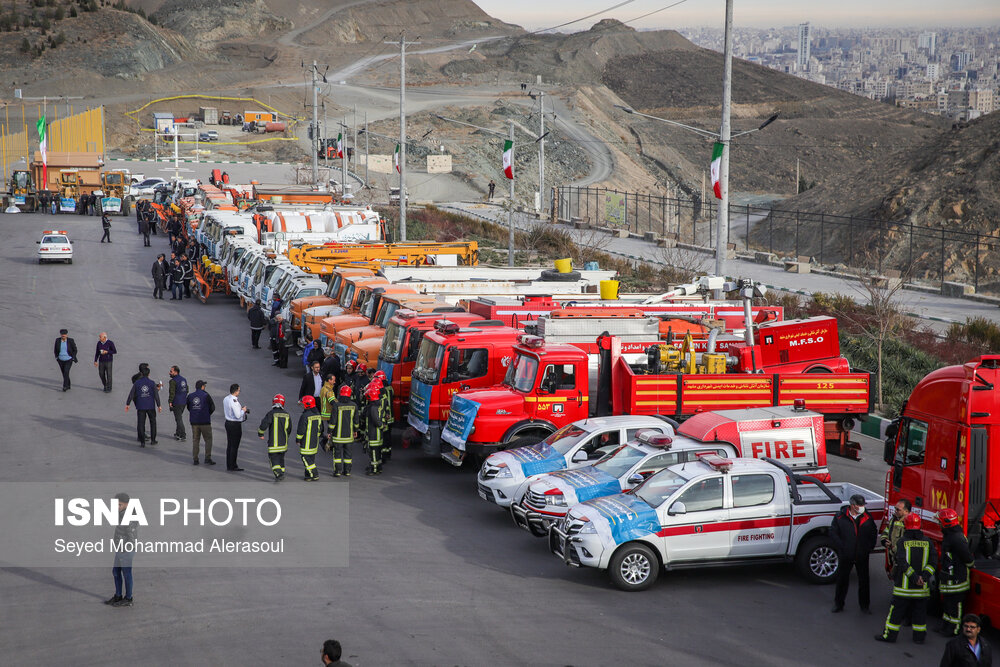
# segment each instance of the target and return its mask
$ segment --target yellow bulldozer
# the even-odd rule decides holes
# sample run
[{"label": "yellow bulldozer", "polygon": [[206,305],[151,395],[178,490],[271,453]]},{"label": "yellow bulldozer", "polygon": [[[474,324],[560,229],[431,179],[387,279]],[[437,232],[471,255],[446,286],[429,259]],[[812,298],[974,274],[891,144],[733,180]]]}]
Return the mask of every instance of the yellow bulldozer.
[{"label": "yellow bulldozer", "polygon": [[130,180],[128,172],[123,170],[109,170],[101,173],[101,189],[103,193],[100,203],[101,212],[129,215],[131,211]]}]

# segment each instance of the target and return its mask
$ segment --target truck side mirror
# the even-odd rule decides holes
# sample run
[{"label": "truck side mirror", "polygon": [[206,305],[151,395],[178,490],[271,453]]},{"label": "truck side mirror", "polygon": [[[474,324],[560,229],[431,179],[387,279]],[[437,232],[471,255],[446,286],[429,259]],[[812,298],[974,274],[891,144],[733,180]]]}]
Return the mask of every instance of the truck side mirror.
[{"label": "truck side mirror", "polygon": [[887,465],[891,465],[894,460],[895,448],[893,440],[887,438],[884,445],[883,457],[884,461]]},{"label": "truck side mirror", "polygon": [[645,478],[640,473],[634,473],[627,478],[627,482],[629,485],[634,486],[642,483]]},{"label": "truck side mirror", "polygon": [[672,516],[677,515],[681,515],[686,514],[686,508],[683,502],[677,501],[672,505],[668,511],[668,515]]},{"label": "truck side mirror", "polygon": [[587,461],[589,458],[587,452],[581,449],[574,453],[571,459],[573,463],[579,463]]}]

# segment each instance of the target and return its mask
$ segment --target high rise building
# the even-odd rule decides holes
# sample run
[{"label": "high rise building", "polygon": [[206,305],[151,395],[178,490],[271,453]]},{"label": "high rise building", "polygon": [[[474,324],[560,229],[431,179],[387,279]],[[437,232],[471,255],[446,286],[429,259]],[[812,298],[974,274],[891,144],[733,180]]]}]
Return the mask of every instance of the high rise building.
[{"label": "high rise building", "polygon": [[810,57],[810,24],[807,22],[799,25],[798,49],[797,58],[797,65],[799,70],[807,70]]},{"label": "high rise building", "polygon": [[928,50],[928,55],[932,57],[936,56],[936,39],[937,37],[936,32],[925,32],[918,35],[918,48],[923,48]]},{"label": "high rise building", "polygon": [[937,81],[940,77],[940,65],[936,63],[931,64],[927,64],[926,69],[926,77],[932,81]]}]

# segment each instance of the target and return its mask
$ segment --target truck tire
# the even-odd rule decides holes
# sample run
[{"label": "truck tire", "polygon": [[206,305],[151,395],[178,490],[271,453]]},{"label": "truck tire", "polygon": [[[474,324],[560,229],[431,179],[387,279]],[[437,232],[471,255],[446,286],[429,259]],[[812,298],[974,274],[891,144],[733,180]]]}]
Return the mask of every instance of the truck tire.
[{"label": "truck tire", "polygon": [[123,216],[128,216],[131,211],[131,207],[128,197],[124,197],[122,203],[122,207],[121,211]]},{"label": "truck tire", "polygon": [[567,273],[560,273],[552,268],[541,271],[540,281],[568,282],[576,282],[582,279],[579,271],[571,271]]},{"label": "truck tire", "polygon": [[609,564],[608,573],[613,584],[621,590],[628,592],[637,592],[647,589],[658,579],[661,564],[651,548],[637,541],[621,546],[612,557]]},{"label": "truck tire", "polygon": [[796,555],[795,563],[800,575],[808,581],[815,584],[830,584],[834,582],[839,568],[839,557],[831,539],[825,535],[817,535],[806,540],[800,547]]}]

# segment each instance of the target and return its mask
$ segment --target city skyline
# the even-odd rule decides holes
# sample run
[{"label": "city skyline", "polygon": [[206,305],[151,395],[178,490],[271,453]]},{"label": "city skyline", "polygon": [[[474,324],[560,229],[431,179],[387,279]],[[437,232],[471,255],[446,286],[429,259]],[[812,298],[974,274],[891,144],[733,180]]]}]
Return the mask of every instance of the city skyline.
[{"label": "city skyline", "polygon": [[[945,6],[934,0],[886,0],[876,6],[861,0],[844,0],[834,5],[804,3],[799,0],[742,0],[735,3],[734,22],[737,26],[754,27],[783,27],[809,22],[816,27],[882,28],[981,27],[1000,25],[1000,4],[994,0],[969,0],[958,6]],[[666,29],[678,27],[703,27],[723,24],[724,4],[721,0],[686,0],[680,4],[633,22],[633,19],[673,4],[668,0],[633,0],[629,4],[568,26],[564,30],[585,30],[605,17],[627,22],[637,29]],[[478,6],[493,17],[531,29],[538,29],[558,25],[602,10],[611,5],[607,0],[580,0],[542,4],[532,0],[474,0]]]}]

